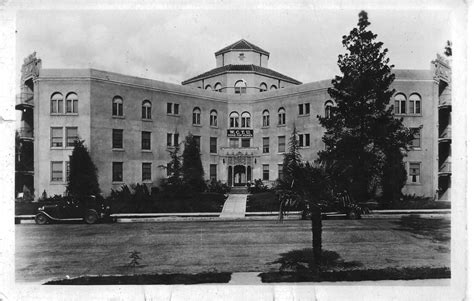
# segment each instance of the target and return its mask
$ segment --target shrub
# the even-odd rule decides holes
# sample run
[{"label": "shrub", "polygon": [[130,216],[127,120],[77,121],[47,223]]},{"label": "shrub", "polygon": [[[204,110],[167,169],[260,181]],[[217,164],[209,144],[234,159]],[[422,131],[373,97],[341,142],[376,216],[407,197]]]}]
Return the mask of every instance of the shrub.
[{"label": "shrub", "polygon": [[211,192],[223,194],[230,192],[231,188],[230,186],[225,183],[221,182],[222,181],[210,180],[212,181],[208,181],[206,184],[207,187],[206,192]]},{"label": "shrub", "polygon": [[248,187],[248,191],[251,195],[252,194],[271,191],[270,190],[269,187],[263,183],[264,182],[260,179],[255,179]]}]

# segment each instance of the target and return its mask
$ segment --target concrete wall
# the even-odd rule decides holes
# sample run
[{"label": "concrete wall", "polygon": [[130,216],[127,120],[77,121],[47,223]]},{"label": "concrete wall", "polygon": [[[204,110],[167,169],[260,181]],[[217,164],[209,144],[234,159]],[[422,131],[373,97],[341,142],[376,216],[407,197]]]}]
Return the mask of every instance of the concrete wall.
[{"label": "concrete wall", "polygon": [[[59,182],[51,182],[51,162],[55,161],[68,162],[73,148],[65,146],[66,141],[65,130],[63,132],[63,147],[59,148],[55,148],[51,147],[51,127],[78,127],[78,133],[81,139],[85,140],[86,145],[90,148],[91,144],[90,134],[91,135],[90,119],[91,115],[89,103],[90,93],[90,82],[87,78],[73,77],[66,70],[56,72],[52,75],[48,74],[41,74],[36,83],[35,92],[34,108],[35,144],[34,152],[35,164],[35,184],[34,182],[36,198],[40,196],[44,190],[50,196],[56,194],[63,194],[67,183],[66,174],[66,166],[63,162],[63,181]],[[78,96],[78,115],[52,115],[50,111],[50,101],[51,95],[56,92],[63,93],[64,99],[64,105],[66,96],[70,92],[75,92]],[[65,76],[69,80],[63,80]]]},{"label": "concrete wall", "polygon": [[[331,85],[329,80],[293,86],[267,92],[241,95],[221,93],[95,70],[45,70],[38,79],[35,100],[35,184],[37,192],[45,189],[49,194],[62,193],[65,188],[64,183],[50,183],[50,161],[68,160],[71,149],[50,149],[50,126],[78,126],[81,138],[85,139],[98,170],[100,186],[105,195],[124,184],[142,183],[142,162],[152,163],[152,185],[156,185],[167,175],[164,167],[170,159],[166,142],[167,133],[179,132],[181,142],[188,133],[201,136],[202,161],[206,179],[209,179],[209,164],[217,164],[217,176],[219,180],[227,181],[229,142],[227,135],[229,112],[236,111],[240,114],[247,110],[251,115],[251,127],[254,131],[250,149],[235,150],[252,154],[252,179],[262,178],[262,164],[270,164],[270,183],[278,178],[278,167],[283,161],[283,155],[277,152],[277,137],[285,135],[287,144],[294,125],[301,134],[310,134],[310,146],[301,150],[303,160],[312,162],[317,159],[317,152],[325,146],[321,140],[324,132],[316,116],[324,114],[324,103],[330,99],[326,89]],[[428,73],[400,72],[392,87],[405,94],[418,93],[422,98],[422,116],[405,116],[404,123],[411,128],[423,125],[421,137],[421,149],[409,152],[406,162],[422,162],[421,183],[406,185],[403,192],[429,196],[433,196],[437,186],[437,102],[437,87]],[[50,116],[50,95],[57,91],[65,94],[73,90],[79,97],[79,114],[75,116]],[[124,129],[124,150],[112,150],[112,129]],[[112,117],[112,98],[117,95],[122,96],[124,103],[124,118]],[[114,161],[123,162],[123,182],[118,183],[112,182],[112,165]],[[141,151],[141,131],[152,131],[151,151]],[[146,99],[152,103],[152,121],[141,119],[141,104]],[[176,116],[166,115],[167,102],[180,104],[180,114]],[[201,126],[192,126],[192,112],[194,107],[201,108]],[[286,109],[286,125],[277,126],[277,115],[280,106]],[[218,128],[209,126],[209,115],[212,108],[218,112]],[[218,137],[218,154],[209,154],[210,137]],[[298,116],[298,104],[310,103],[310,115]],[[270,113],[270,127],[262,128],[262,113],[266,108]],[[270,154],[262,154],[262,137],[270,137]],[[227,80],[234,81],[242,76],[237,74],[229,74]],[[254,74],[250,79],[258,83],[263,79]]]},{"label": "concrete wall", "polygon": [[[216,67],[220,67],[224,65],[235,64],[235,65],[242,64],[252,64],[263,67],[268,67],[268,56],[263,54],[248,50],[233,50],[216,56]],[[240,54],[245,54],[242,60]],[[223,59],[224,56],[224,61]]]}]

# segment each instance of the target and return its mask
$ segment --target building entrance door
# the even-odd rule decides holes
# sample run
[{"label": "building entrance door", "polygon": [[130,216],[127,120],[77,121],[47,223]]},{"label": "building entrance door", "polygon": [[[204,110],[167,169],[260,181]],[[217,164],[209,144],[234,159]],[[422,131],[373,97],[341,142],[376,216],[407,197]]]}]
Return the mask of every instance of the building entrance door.
[{"label": "building entrance door", "polygon": [[246,185],[247,181],[246,176],[246,170],[245,166],[241,165],[238,165],[234,167],[234,186],[241,186]]}]

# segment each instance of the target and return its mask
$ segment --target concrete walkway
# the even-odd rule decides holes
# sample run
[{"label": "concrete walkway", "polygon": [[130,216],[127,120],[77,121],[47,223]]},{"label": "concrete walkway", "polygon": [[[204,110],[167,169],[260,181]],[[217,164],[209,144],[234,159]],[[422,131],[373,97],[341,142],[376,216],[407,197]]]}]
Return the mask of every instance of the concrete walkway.
[{"label": "concrete walkway", "polygon": [[229,195],[223,207],[223,209],[220,215],[220,218],[245,218],[247,195],[248,194],[229,194]]}]

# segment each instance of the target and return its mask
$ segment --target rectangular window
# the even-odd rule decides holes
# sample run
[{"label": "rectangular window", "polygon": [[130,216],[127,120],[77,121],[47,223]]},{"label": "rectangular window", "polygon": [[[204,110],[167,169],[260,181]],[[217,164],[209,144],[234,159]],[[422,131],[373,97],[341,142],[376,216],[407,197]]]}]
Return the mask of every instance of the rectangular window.
[{"label": "rectangular window", "polygon": [[174,104],[174,114],[177,115],[179,114],[179,104]]},{"label": "rectangular window", "polygon": [[413,100],[410,100],[409,103],[409,114],[414,114],[415,112],[415,105]]},{"label": "rectangular window", "polygon": [[279,180],[283,179],[283,164],[278,164],[278,179],[281,179]]},{"label": "rectangular window", "polygon": [[63,162],[59,161],[52,161],[51,164],[51,181],[54,182],[62,182],[63,180]]},{"label": "rectangular window", "polygon": [[79,139],[78,134],[78,128],[76,127],[67,127],[66,130],[66,139],[67,147],[74,147],[74,142]]},{"label": "rectangular window", "polygon": [[51,147],[63,147],[63,128],[61,127],[52,127],[51,130]]},{"label": "rectangular window", "polygon": [[78,100],[76,99],[67,99],[66,102],[66,113],[73,113],[73,114],[78,112],[78,108],[77,110],[78,104]]},{"label": "rectangular window", "polygon": [[175,133],[174,136],[174,146],[178,146],[179,144],[179,133]]},{"label": "rectangular window", "polygon": [[286,148],[285,137],[286,136],[278,136],[278,152],[280,153],[284,153]]},{"label": "rectangular window", "polygon": [[310,103],[305,103],[305,114],[308,114],[309,116],[310,112]]},{"label": "rectangular window", "polygon": [[298,106],[299,110],[298,109],[299,115],[303,115],[304,113],[304,108],[303,104],[299,104]]},{"label": "rectangular window", "polygon": [[123,130],[119,129],[113,129],[113,139],[112,144],[113,142],[112,148],[117,149],[122,149],[123,147]]},{"label": "rectangular window", "polygon": [[215,153],[213,154],[217,153],[217,137],[210,137],[210,153]]},{"label": "rectangular window", "polygon": [[66,181],[70,180],[69,179],[70,171],[70,161],[67,161],[66,164]]},{"label": "rectangular window", "polygon": [[299,134],[298,137],[298,145],[299,147],[303,147],[304,145],[304,136],[303,134]]},{"label": "rectangular window", "polygon": [[263,164],[262,167],[263,172],[262,177],[263,180],[269,180],[269,165],[267,164]]},{"label": "rectangular window", "polygon": [[409,182],[412,183],[420,183],[420,169],[421,163],[417,162],[410,162],[409,165]]},{"label": "rectangular window", "polygon": [[413,138],[410,142],[410,146],[413,148],[420,148],[421,146],[421,139],[420,128],[411,128],[411,129],[413,132]]},{"label": "rectangular window", "polygon": [[151,150],[151,132],[143,131],[142,132],[142,150]]},{"label": "rectangular window", "polygon": [[217,165],[215,164],[210,164],[209,175],[210,173],[210,180],[217,180]]},{"label": "rectangular window", "polygon": [[416,101],[415,104],[415,114],[421,114],[421,101]]},{"label": "rectangular window", "polygon": [[115,182],[122,182],[123,180],[123,162],[112,162],[112,181]]},{"label": "rectangular window", "polygon": [[400,114],[406,114],[406,102],[407,101],[403,100],[401,102],[400,110]]},{"label": "rectangular window", "polygon": [[200,138],[202,137],[198,136],[193,136],[193,138],[196,144],[198,149],[199,149],[199,151],[201,150],[200,143]]},{"label": "rectangular window", "polygon": [[250,147],[250,138],[242,138],[241,141],[241,146],[244,148]]},{"label": "rectangular window", "polygon": [[310,134],[304,134],[305,136],[305,145],[303,146],[309,147],[310,145]]},{"label": "rectangular window", "polygon": [[168,178],[170,176],[171,176],[172,165],[171,163],[167,163],[167,165],[166,170]]},{"label": "rectangular window", "polygon": [[394,112],[395,114],[399,114],[400,112],[400,101],[398,100],[395,101]]},{"label": "rectangular window", "polygon": [[239,139],[237,138],[230,138],[229,141],[229,147],[236,148],[240,147],[239,146]]},{"label": "rectangular window", "polygon": [[173,104],[171,103],[167,103],[167,114],[172,114],[172,112]]},{"label": "rectangular window", "polygon": [[151,163],[142,163],[142,181],[151,181]]},{"label": "rectangular window", "polygon": [[263,137],[262,150],[263,153],[269,153],[269,137]]}]

